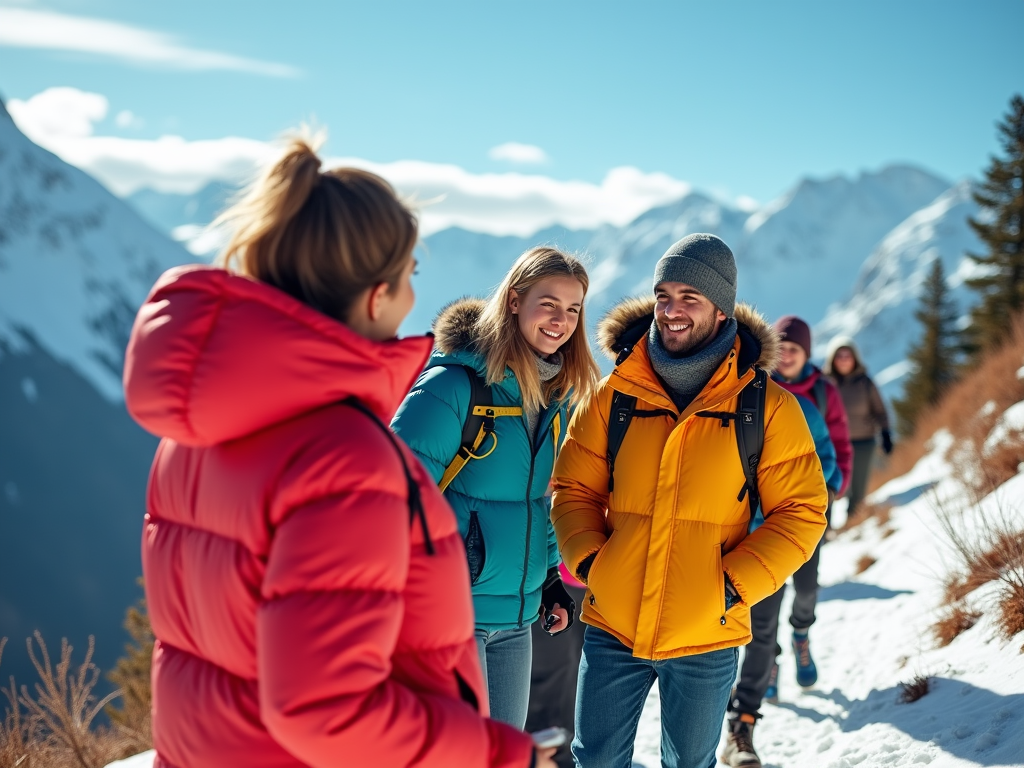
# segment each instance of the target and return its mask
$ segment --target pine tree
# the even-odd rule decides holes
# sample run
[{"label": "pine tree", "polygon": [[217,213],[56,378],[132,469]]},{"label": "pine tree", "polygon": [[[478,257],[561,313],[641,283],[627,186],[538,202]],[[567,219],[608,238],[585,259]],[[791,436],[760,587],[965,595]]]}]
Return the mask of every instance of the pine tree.
[{"label": "pine tree", "polygon": [[959,341],[956,329],[957,313],[955,305],[950,298],[941,259],[936,257],[924,284],[915,318],[922,324],[923,332],[918,342],[910,351],[908,357],[912,367],[911,372],[904,386],[903,395],[893,403],[897,418],[897,428],[902,435],[910,436],[922,411],[938,402],[944,391],[955,379],[957,374]]},{"label": "pine tree", "polygon": [[982,182],[972,196],[983,209],[982,216],[967,220],[987,249],[985,255],[967,254],[981,269],[981,275],[967,281],[968,286],[978,292],[981,302],[972,310],[970,326],[965,333],[964,347],[974,358],[986,347],[997,346],[1006,335],[1008,317],[1024,308],[1024,98],[1017,94],[1011,99],[1010,110],[998,128],[1005,157],[993,157]]}]

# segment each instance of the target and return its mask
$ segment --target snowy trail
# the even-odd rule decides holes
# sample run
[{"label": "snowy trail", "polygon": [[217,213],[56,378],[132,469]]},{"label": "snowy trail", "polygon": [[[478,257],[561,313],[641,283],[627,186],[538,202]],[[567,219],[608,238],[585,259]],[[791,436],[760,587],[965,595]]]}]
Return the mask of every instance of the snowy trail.
[{"label": "snowy trail", "polygon": [[[811,631],[812,649],[820,672],[817,688],[802,691],[795,682],[795,663],[788,641],[789,598],[784,602],[781,626],[780,704],[763,707],[764,717],[755,728],[755,745],[766,768],[852,768],[856,766],[929,766],[933,768],[1024,766],[1024,632],[1007,641],[1001,638],[989,614],[945,648],[938,648],[930,629],[942,606],[942,579],[949,559],[936,519],[936,499],[955,497],[959,490],[943,457],[951,441],[941,433],[933,439],[933,450],[910,473],[884,486],[873,499],[890,499],[904,504],[893,509],[889,524],[871,520],[826,545],[822,554],[818,619]],[[633,765],[649,768],[660,766],[660,721],[656,685],[642,714]],[[963,517],[967,526],[995,512],[997,495],[1024,528],[1024,472]],[[901,684],[920,675],[931,678],[931,692],[912,704],[897,703]],[[968,596],[972,606],[992,605],[995,589],[991,583]],[[117,768],[151,768],[152,752],[111,765]],[[858,575],[858,562],[867,555],[877,562]]]}]

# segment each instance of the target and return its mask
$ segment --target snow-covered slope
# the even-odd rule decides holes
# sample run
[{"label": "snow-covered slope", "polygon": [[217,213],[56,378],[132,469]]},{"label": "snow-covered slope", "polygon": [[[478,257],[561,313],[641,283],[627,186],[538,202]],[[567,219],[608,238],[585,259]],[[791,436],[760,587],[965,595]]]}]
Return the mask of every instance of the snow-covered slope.
[{"label": "snow-covered slope", "polygon": [[108,399],[121,398],[121,372],[123,353],[133,316],[157,276],[168,267],[192,260],[190,253],[142,220],[133,210],[87,175],[29,141],[19,130],[0,104],[0,337],[10,349],[25,349],[25,334],[29,334],[41,347],[60,361],[70,363]]},{"label": "snow-covered slope", "polygon": [[851,294],[846,300],[831,307],[815,328],[816,352],[823,352],[831,339],[838,335],[853,336],[864,352],[877,381],[888,395],[895,395],[907,370],[904,360],[908,349],[920,334],[920,327],[913,315],[918,306],[917,298],[934,258],[941,258],[953,299],[961,312],[966,312],[976,299],[964,282],[973,272],[973,262],[964,255],[969,251],[983,253],[981,244],[967,222],[968,216],[978,216],[978,207],[971,197],[971,184],[967,181],[962,181],[942,194],[929,205],[914,213],[892,230],[870,254],[861,267]]}]

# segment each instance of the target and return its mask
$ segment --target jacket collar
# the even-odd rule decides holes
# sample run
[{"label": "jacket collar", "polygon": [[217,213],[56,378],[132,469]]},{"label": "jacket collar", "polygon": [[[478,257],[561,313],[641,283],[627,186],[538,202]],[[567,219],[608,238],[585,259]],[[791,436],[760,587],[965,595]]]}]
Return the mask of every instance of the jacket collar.
[{"label": "jacket collar", "polygon": [[[655,298],[628,298],[614,308],[599,322],[597,331],[599,347],[617,364],[612,376],[617,389],[640,397],[653,404],[675,410],[675,406],[653,371],[647,349],[647,334],[654,317]],[[709,408],[739,392],[753,376],[753,366],[761,367],[770,373],[776,366],[779,356],[779,337],[766,319],[747,304],[739,303],[736,307],[735,317],[738,323],[738,333],[733,348],[700,394],[682,414],[682,418],[698,410]]]}]

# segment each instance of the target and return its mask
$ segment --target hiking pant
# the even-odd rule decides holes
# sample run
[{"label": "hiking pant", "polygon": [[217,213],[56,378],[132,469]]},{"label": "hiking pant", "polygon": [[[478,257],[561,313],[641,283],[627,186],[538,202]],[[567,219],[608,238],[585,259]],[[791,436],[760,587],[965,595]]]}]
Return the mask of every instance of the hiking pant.
[{"label": "hiking pant", "polygon": [[491,718],[522,729],[526,721],[529,696],[532,645],[531,626],[524,626],[519,628],[492,631],[479,628],[474,632],[485,682],[488,692]]},{"label": "hiking pant", "polygon": [[[577,617],[571,628],[553,636],[542,629],[543,620],[533,623],[533,659],[529,707],[525,731],[532,732],[555,726],[567,728],[570,742],[574,734],[574,720],[578,674],[583,645],[585,625]],[[572,768],[573,760],[567,743],[555,756],[556,763],[562,768]],[[581,612],[586,590],[565,584],[565,588],[578,607],[577,611]]]},{"label": "hiking pant", "polygon": [[871,467],[876,450],[876,442],[874,438],[851,441],[853,452],[853,469],[847,495],[849,501],[847,515],[851,517],[864,498],[868,479],[870,475]]},{"label": "hiking pant", "polygon": [[[818,593],[818,569],[820,557],[821,543],[820,540],[810,559],[795,572],[792,578],[795,593],[790,618],[790,623],[795,630],[807,630],[816,620],[815,612]],[[786,586],[782,587],[777,594],[783,594]]]},{"label": "hiking pant", "polygon": [[720,739],[731,687],[736,677],[738,649],[732,648],[661,660],[639,659],[614,636],[592,626],[586,626],[578,683],[575,739],[572,743],[572,753],[579,768],[630,768],[638,724],[647,696],[655,681],[659,684],[662,764],[663,768],[712,768],[716,763],[715,751]]},{"label": "hiking pant", "polygon": [[[778,591],[751,608],[751,621],[752,641],[747,645],[738,683],[730,708],[741,713],[758,714],[769,682],[771,668],[782,651],[777,638],[781,606],[786,588],[784,584]],[[818,569],[822,540],[818,543],[810,559],[793,574],[795,594],[790,619],[790,623],[795,630],[806,630],[814,623],[818,589]],[[826,511],[826,518],[830,520],[831,508]]]},{"label": "hiking pant", "polygon": [[753,638],[745,648],[745,654],[733,700],[730,705],[730,709],[737,712],[758,715],[769,683],[771,669],[782,650],[777,640],[777,635],[781,606],[785,589],[784,585],[778,591],[753,606],[751,610],[751,626]]}]

